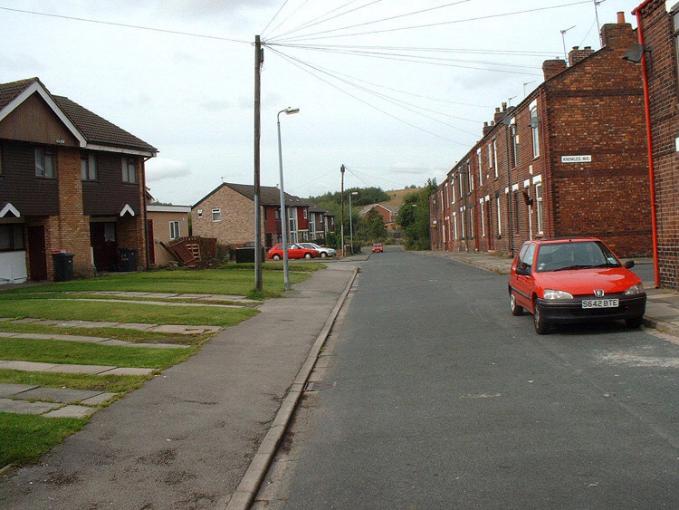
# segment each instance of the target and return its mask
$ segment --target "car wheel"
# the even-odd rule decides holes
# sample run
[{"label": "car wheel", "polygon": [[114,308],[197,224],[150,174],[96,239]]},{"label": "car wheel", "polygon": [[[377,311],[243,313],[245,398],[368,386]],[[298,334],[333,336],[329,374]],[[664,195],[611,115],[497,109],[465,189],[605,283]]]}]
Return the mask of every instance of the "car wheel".
[{"label": "car wheel", "polygon": [[536,333],[540,336],[549,332],[549,325],[545,319],[543,318],[541,306],[536,303],[535,306],[533,316],[533,321]]},{"label": "car wheel", "polygon": [[274,261],[278,261],[282,258],[277,254],[276,254],[272,257]]},{"label": "car wheel", "polygon": [[322,257],[320,258],[326,258],[327,256],[327,255],[325,252],[321,252],[320,256]]},{"label": "car wheel", "polygon": [[521,306],[517,304],[515,295],[511,290],[510,293],[510,308],[512,315],[516,316],[520,316],[523,315],[524,310]]},{"label": "car wheel", "polygon": [[643,323],[643,317],[639,317],[635,318],[625,319],[625,323],[628,328],[633,329],[638,329]]},{"label": "car wheel", "polygon": [[310,253],[306,253],[304,257],[306,259],[311,259],[312,257]]}]

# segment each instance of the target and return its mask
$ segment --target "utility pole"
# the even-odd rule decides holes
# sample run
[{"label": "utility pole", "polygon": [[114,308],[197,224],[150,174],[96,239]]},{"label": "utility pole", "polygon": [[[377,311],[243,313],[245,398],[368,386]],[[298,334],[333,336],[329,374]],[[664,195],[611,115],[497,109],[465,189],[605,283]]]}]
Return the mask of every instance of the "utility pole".
[{"label": "utility pole", "polygon": [[261,128],[261,72],[264,56],[260,36],[256,34],[255,39],[255,59],[254,92],[254,204],[255,212],[254,216],[255,228],[255,252],[254,256],[255,268],[255,290],[261,292],[263,288],[262,267],[261,230],[260,191],[260,150]]},{"label": "utility pole", "polygon": [[341,174],[341,192],[340,196],[341,202],[341,223],[340,227],[341,245],[341,253],[343,258],[345,256],[344,237],[344,174],[346,169],[343,163],[340,168]]}]

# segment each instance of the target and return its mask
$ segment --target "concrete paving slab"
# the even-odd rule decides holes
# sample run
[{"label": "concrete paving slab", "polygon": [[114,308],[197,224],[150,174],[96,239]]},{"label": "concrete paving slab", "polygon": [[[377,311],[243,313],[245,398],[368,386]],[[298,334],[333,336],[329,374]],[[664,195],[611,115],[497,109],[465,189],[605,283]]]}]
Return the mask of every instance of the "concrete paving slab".
[{"label": "concrete paving slab", "polygon": [[155,326],[154,324],[131,323],[118,323],[115,328],[121,328],[142,331],[146,331]]},{"label": "concrete paving slab", "polygon": [[17,334],[18,333],[6,332],[0,332],[0,339],[5,338],[12,338],[16,336]]},{"label": "concrete paving slab", "polygon": [[113,322],[85,321],[60,321],[56,323],[58,326],[65,327],[93,328],[105,328],[116,327],[117,323]]},{"label": "concrete paving slab", "polygon": [[82,374],[97,374],[109,371],[117,367],[112,366],[86,365],[74,364],[57,364],[44,371],[51,372]]},{"label": "concrete paving slab", "polygon": [[141,300],[104,299],[90,298],[61,298],[59,299],[51,299],[57,301],[97,302],[131,304],[135,304],[149,306],[178,307],[207,307],[230,308],[242,308],[238,305],[215,304],[203,303],[179,303],[163,301]]},{"label": "concrete paving slab", "polygon": [[52,368],[56,365],[52,363],[31,362],[15,360],[0,360],[0,368],[5,369],[24,371],[29,371],[42,372]]},{"label": "concrete paving slab", "polygon": [[48,412],[43,416],[53,418],[85,418],[90,416],[96,412],[96,408],[89,407],[77,405],[68,405],[58,409]]},{"label": "concrete paving slab", "polygon": [[123,367],[115,368],[111,367],[111,370],[106,371],[97,375],[126,375],[130,376],[141,375],[149,375],[153,373],[154,369],[150,368],[143,368]]},{"label": "concrete paving slab", "polygon": [[117,396],[117,393],[102,392],[97,395],[87,399],[82,400],[80,403],[82,405],[93,406],[97,406],[103,404],[107,402],[116,396]]},{"label": "concrete paving slab", "polygon": [[31,402],[0,398],[0,412],[4,412],[20,414],[26,414],[39,415],[58,408],[61,404],[50,403],[46,402]]},{"label": "concrete paving slab", "polygon": [[217,326],[196,326],[174,325],[160,325],[151,329],[150,331],[154,332],[170,334],[184,334],[182,335],[200,334],[208,332],[217,332],[221,330],[221,328]]},{"label": "concrete paving slab", "polygon": [[12,396],[21,393],[39,387],[35,385],[15,384],[9,383],[0,383],[0,398]]},{"label": "concrete paving slab", "polygon": [[5,338],[34,339],[32,340],[51,340],[66,341],[86,343],[98,343],[107,339],[98,337],[71,335],[49,334],[25,333],[18,333],[4,334],[0,332],[0,339]]},{"label": "concrete paving slab", "polygon": [[13,399],[24,400],[34,400],[50,402],[56,402],[68,404],[80,402],[82,400],[91,398],[101,393],[100,391],[61,388],[38,387],[21,393],[17,395],[12,396]]},{"label": "concrete paving slab", "polygon": [[129,342],[112,339],[103,339],[105,340],[99,343],[102,345],[120,346],[127,347],[133,347],[157,349],[185,349],[191,346],[184,344],[156,343],[139,343]]},{"label": "concrete paving slab", "polygon": [[20,319],[14,320],[14,322],[21,323],[29,323],[27,324],[38,322],[40,321],[40,319],[30,318],[22,318],[24,319]]}]

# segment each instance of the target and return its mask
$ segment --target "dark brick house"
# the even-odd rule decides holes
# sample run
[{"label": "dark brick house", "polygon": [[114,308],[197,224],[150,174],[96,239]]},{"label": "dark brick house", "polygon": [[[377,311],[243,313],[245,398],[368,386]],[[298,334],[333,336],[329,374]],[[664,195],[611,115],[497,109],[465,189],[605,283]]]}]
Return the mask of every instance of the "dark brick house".
[{"label": "dark brick house", "polygon": [[679,3],[662,0],[647,0],[634,10],[638,23],[639,42],[643,44],[645,58],[641,70],[648,98],[648,117],[651,152],[649,162],[652,167],[655,201],[657,246],[656,251],[657,275],[658,284],[666,287],[679,288],[679,190],[676,185],[679,180]]},{"label": "dark brick house", "polygon": [[19,282],[26,279],[41,280],[54,278],[52,253],[69,252],[74,255],[74,270],[77,276],[87,276],[99,271],[120,269],[119,248],[136,251],[138,268],[146,268],[144,168],[145,161],[158,153],[154,147],[65,97],[51,94],[37,77],[10,83],[0,84],[0,282]]},{"label": "dark brick house", "polygon": [[484,126],[482,139],[454,166],[431,199],[444,202],[432,208],[432,232],[433,248],[455,251],[484,251],[517,252],[526,239],[592,236],[603,238],[620,256],[648,255],[651,251],[649,194],[643,119],[643,96],[638,70],[621,59],[635,42],[635,33],[620,12],[617,24],[605,24],[602,29],[603,48],[598,51],[576,47],[570,52],[568,65],[564,60],[548,60],[543,63],[544,81],[517,106],[497,108],[493,120]]}]

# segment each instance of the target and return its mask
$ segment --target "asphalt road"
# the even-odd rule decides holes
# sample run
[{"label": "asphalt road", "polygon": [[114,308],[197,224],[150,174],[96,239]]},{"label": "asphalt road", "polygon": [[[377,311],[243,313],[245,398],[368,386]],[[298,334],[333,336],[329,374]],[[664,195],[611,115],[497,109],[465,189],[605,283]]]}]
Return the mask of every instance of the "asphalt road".
[{"label": "asphalt road", "polygon": [[356,288],[328,349],[332,362],[300,413],[284,450],[289,459],[285,484],[273,485],[275,506],[292,509],[573,508],[679,508],[679,345],[644,331],[627,331],[622,324],[565,328],[546,336],[536,336],[529,316],[511,317],[507,305],[506,278],[447,260],[399,252],[389,252],[365,262]]}]

